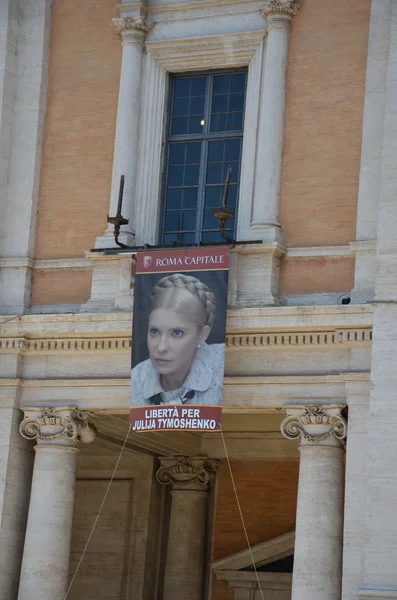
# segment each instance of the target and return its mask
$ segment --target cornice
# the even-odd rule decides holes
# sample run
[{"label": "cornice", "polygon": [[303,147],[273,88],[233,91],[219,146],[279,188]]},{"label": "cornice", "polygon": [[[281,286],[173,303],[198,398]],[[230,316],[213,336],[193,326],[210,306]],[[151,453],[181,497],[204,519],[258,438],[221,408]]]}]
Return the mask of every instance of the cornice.
[{"label": "cornice", "polygon": [[[227,333],[226,338],[226,346],[228,350],[261,349],[272,348],[272,350],[293,347],[309,348],[322,346],[330,347],[368,345],[372,340],[372,331],[371,327],[361,328],[337,329],[322,331],[317,330],[269,332],[265,330],[259,331],[234,330]],[[43,337],[31,338],[19,336],[11,337],[0,337],[0,353],[59,354],[89,354],[94,353],[109,354],[131,352],[132,336],[122,336],[106,337],[102,336],[92,337]]]},{"label": "cornice", "polygon": [[247,65],[262,42],[263,38],[266,34],[265,30],[261,30],[237,34],[230,34],[172,40],[146,42],[146,49],[166,71],[178,70],[183,71],[196,68],[236,66]]},{"label": "cornice", "polygon": [[225,0],[204,0],[202,1],[172,3],[154,6],[145,6],[141,3],[129,3],[116,5],[122,15],[136,14],[143,10],[149,17],[154,19],[156,23],[194,19],[228,14],[232,11],[232,15],[241,14],[258,13],[262,9],[264,5],[262,0]]},{"label": "cornice", "polygon": [[[282,407],[299,404],[305,405],[315,403],[321,405],[340,403],[349,405],[351,397],[354,402],[356,393],[370,395],[370,374],[366,372],[350,373],[337,374],[266,376],[237,376],[224,378],[224,397],[223,408],[225,413],[240,414],[242,409],[246,412],[256,413],[261,412],[279,413]],[[91,410],[105,414],[128,414],[130,405],[130,396],[131,382],[130,377],[116,378],[89,378],[29,379],[0,379],[0,406],[14,406],[16,402],[25,407],[72,405],[85,410]]]}]

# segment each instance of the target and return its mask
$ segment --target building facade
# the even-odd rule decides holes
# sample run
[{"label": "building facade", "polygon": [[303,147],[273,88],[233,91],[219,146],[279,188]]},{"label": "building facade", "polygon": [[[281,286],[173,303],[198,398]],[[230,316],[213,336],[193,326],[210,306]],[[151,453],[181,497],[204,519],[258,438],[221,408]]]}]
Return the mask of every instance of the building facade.
[{"label": "building facade", "polygon": [[[8,600],[339,600],[397,598],[397,435],[396,385],[397,323],[397,0],[224,0],[123,2],[115,6],[113,0],[0,0],[0,485],[0,599]],[[232,166],[228,200],[236,215],[226,233],[233,238],[229,286],[222,433],[128,432],[135,247],[221,241],[212,210],[220,206],[228,165]],[[106,216],[117,214],[120,177],[125,176],[122,213],[130,221],[122,227],[118,247]]]}]

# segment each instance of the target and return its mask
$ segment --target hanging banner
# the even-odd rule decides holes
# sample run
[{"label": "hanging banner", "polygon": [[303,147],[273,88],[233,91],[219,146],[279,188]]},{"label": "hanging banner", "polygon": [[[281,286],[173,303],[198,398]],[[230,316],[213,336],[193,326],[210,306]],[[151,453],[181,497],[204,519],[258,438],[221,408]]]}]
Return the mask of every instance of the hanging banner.
[{"label": "hanging banner", "polygon": [[221,421],[224,368],[229,257],[229,248],[193,248],[180,250],[169,250],[138,253],[134,295],[130,424],[133,431],[185,430],[206,431],[219,430]]}]

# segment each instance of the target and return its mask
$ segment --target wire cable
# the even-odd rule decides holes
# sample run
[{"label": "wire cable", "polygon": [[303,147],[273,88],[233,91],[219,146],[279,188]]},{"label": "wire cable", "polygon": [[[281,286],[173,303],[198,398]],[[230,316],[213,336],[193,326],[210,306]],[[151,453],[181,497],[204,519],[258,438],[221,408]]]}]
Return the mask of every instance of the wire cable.
[{"label": "wire cable", "polygon": [[68,600],[67,599],[76,577],[91,539],[105,503],[112,483],[114,479],[117,470],[123,453],[131,430],[131,426],[129,426],[121,451],[118,458],[110,480],[108,485],[103,499],[93,525],[82,553],[68,588],[65,597],[64,595],[64,600]]},{"label": "wire cable", "polygon": [[239,512],[244,532],[252,562],[256,577],[258,586],[261,596],[262,600],[265,600],[264,595],[255,563],[247,531],[242,511],[232,470],[225,439],[223,434],[223,430],[220,424],[220,430],[228,466],[231,478],[234,491]]}]

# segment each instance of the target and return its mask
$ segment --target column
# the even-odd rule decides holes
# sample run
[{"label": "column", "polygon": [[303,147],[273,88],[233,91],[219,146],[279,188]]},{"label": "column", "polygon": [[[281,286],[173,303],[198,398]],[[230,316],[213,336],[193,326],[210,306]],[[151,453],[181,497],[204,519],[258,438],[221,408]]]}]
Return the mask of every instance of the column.
[{"label": "column", "polygon": [[216,461],[209,461],[204,457],[173,456],[175,457],[160,457],[161,466],[157,472],[157,480],[162,484],[170,484],[172,488],[172,499],[166,560],[163,600],[202,600],[203,594],[205,563],[206,524],[208,484],[211,476],[216,467]]},{"label": "column", "polygon": [[252,235],[260,237],[266,242],[282,241],[281,229],[278,221],[279,215],[279,204],[281,181],[286,89],[286,80],[288,57],[289,34],[292,27],[292,20],[300,8],[300,4],[291,0],[271,0],[262,11],[267,24],[267,39],[264,52],[261,80],[261,97],[259,109],[258,136],[251,225],[252,229],[258,231]]},{"label": "column", "polygon": [[346,436],[346,425],[341,413],[343,407],[332,405],[326,406],[311,405],[303,406],[287,407],[287,418],[281,423],[281,431],[286,438],[299,440],[300,464],[296,522],[296,531],[292,593],[292,600],[340,600],[341,594],[343,516],[343,489],[344,473],[343,462],[344,452],[343,441]]},{"label": "column", "polygon": [[[129,224],[122,227],[122,232],[120,239],[124,244],[133,245],[135,239],[134,228],[135,214],[134,201],[136,174],[136,165],[138,161],[138,148],[140,113],[142,60],[146,35],[155,24],[146,20],[145,15],[141,14],[140,16],[116,18],[113,21],[122,39],[122,58],[116,129],[109,215],[115,216],[117,209],[121,174],[125,176],[125,180],[122,212],[124,217],[129,219]],[[96,248],[114,247],[113,226],[110,224],[104,236],[97,238]]]},{"label": "column", "polygon": [[78,442],[91,443],[95,438],[95,429],[92,423],[93,414],[88,411],[82,411],[72,407],[56,408],[43,407],[24,409],[25,417],[20,426],[20,432],[24,438],[37,441],[29,510],[22,564],[18,600],[63,600],[67,590],[70,546],[73,515],[77,446]]}]

